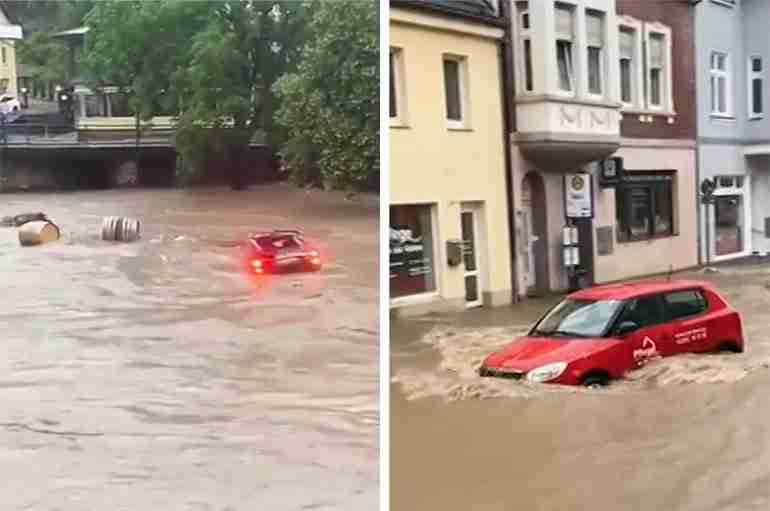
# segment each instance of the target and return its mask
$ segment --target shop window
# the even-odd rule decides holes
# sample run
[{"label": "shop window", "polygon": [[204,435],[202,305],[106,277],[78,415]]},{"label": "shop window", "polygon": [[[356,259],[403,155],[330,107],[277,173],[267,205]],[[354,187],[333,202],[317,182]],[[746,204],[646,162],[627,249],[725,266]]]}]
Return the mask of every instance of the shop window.
[{"label": "shop window", "polygon": [[434,236],[432,226],[432,206],[426,205],[400,205],[390,207],[390,241],[389,246],[390,288],[391,297],[395,298],[436,291],[436,263],[434,251]]},{"label": "shop window", "polygon": [[673,235],[673,213],[672,174],[657,174],[628,176],[616,189],[616,204],[617,236],[619,242],[633,241]]}]

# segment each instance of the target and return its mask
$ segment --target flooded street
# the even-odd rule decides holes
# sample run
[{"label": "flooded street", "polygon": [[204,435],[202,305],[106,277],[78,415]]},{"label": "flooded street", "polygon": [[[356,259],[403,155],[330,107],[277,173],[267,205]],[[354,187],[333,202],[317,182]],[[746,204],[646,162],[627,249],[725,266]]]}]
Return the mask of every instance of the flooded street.
[{"label": "flooded street", "polygon": [[[0,323],[5,348],[0,367],[3,406],[0,415],[0,465],[4,474],[3,509],[65,510],[122,509],[225,510],[376,509],[378,498],[378,208],[372,197],[346,202],[341,194],[307,193],[284,185],[268,185],[241,192],[219,189],[193,190],[146,190],[0,195],[0,216],[42,210],[62,228],[62,240],[40,247],[20,248],[15,228],[0,228]],[[319,247],[326,264],[320,273],[273,276],[257,279],[243,273],[233,243],[259,228],[301,228]],[[129,244],[108,244],[97,239],[103,216],[130,216],[142,221],[142,240]]]},{"label": "flooded street", "polygon": [[443,511],[477,509],[486,511],[591,509],[604,511],[631,510],[746,511],[770,509],[770,411],[766,406],[770,385],[770,264],[721,266],[718,273],[691,272],[681,277],[710,280],[742,315],[747,348],[744,354],[686,355],[657,361],[602,390],[532,386],[507,380],[477,377],[475,370],[485,356],[526,331],[557,298],[533,300],[511,308],[473,311],[457,315],[402,319],[391,323],[392,375],[391,406],[391,506],[398,511]]}]

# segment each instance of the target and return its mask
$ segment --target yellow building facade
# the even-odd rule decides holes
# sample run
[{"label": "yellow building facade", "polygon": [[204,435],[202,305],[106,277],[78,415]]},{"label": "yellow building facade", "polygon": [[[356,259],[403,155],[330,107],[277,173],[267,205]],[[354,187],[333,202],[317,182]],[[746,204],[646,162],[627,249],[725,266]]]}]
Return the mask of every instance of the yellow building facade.
[{"label": "yellow building facade", "polygon": [[413,3],[392,1],[390,13],[390,284],[391,309],[400,313],[417,313],[503,305],[512,302],[511,247],[507,192],[500,46],[505,30],[489,16],[463,16],[429,8],[432,2]]}]

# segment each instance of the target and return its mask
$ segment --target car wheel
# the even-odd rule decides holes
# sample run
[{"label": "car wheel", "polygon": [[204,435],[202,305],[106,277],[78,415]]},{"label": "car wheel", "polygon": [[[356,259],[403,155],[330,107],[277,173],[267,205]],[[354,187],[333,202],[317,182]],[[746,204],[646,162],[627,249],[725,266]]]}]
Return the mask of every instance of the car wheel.
[{"label": "car wheel", "polygon": [[732,341],[728,341],[720,344],[717,351],[720,352],[724,352],[741,353],[744,351],[742,346],[740,346],[736,343]]},{"label": "car wheel", "polygon": [[600,389],[605,387],[609,385],[609,379],[607,376],[599,374],[591,374],[583,379],[582,384],[584,387],[594,389]]}]

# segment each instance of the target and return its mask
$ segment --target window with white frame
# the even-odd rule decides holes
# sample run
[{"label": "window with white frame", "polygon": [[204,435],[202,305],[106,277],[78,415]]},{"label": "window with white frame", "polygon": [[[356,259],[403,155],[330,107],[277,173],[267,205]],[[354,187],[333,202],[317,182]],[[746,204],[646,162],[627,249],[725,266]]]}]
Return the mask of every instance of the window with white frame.
[{"label": "window with white frame", "polygon": [[575,86],[573,63],[574,31],[574,10],[570,5],[559,3],[555,3],[556,52],[558,69],[559,85],[559,89],[565,92],[574,92],[574,84]]},{"label": "window with white frame", "polygon": [[402,103],[399,84],[400,76],[401,50],[397,48],[390,48],[389,56],[390,86],[389,104],[390,110],[390,118],[394,121],[398,120],[400,116],[402,107]]},{"label": "window with white frame", "polygon": [[644,104],[647,110],[660,112],[664,114],[674,114],[672,79],[672,47],[671,30],[668,26],[655,22],[653,23],[644,23],[644,71],[641,76],[644,84]]},{"label": "window with white frame", "polygon": [[715,51],[711,53],[710,60],[711,103],[711,108],[712,114],[719,115],[730,115],[729,98],[729,57],[727,53],[717,52]]},{"label": "window with white frame", "polygon": [[764,76],[762,58],[757,56],[751,56],[749,59],[749,71],[748,82],[749,88],[748,92],[749,104],[749,117],[755,119],[763,116],[763,80]]},{"label": "window with white frame", "polygon": [[443,58],[444,80],[447,124],[451,128],[462,128],[466,127],[467,111],[467,93],[465,79],[466,70],[465,69],[467,61],[462,57],[445,55]]},{"label": "window with white frame", "polygon": [[534,90],[533,77],[531,27],[528,1],[517,1],[516,8],[518,20],[518,32],[519,36],[523,69],[523,91],[530,92]]},{"label": "window with white frame", "polygon": [[586,15],[587,68],[588,76],[588,93],[594,95],[603,95],[604,69],[604,15],[601,11],[587,10]]},{"label": "window with white frame", "polygon": [[637,31],[628,27],[621,27],[619,34],[620,86],[620,97],[623,104],[630,106],[636,103],[637,86],[636,82],[637,68],[638,64],[636,56],[636,45]]},{"label": "window with white frame", "polygon": [[650,108],[662,108],[665,82],[665,38],[663,34],[657,33],[651,33],[648,40],[648,85],[649,89],[648,102]]}]

